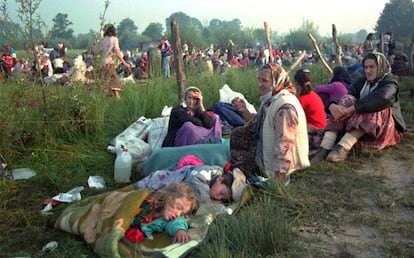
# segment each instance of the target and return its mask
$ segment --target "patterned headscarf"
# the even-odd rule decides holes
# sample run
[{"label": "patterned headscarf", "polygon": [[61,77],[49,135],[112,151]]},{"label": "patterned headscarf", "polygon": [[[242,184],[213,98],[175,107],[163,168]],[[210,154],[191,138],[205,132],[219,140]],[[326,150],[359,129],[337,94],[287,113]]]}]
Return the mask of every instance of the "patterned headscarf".
[{"label": "patterned headscarf", "polygon": [[375,82],[381,79],[386,75],[390,73],[391,73],[391,66],[388,60],[382,53],[378,52],[373,52],[367,54],[362,61],[363,66],[364,64],[364,63],[367,59],[371,59],[375,60],[375,61],[378,66],[377,73],[376,77],[374,81]]},{"label": "patterned headscarf", "polygon": [[261,70],[268,70],[271,74],[272,78],[275,83],[273,91],[273,95],[283,89],[288,89],[292,87],[294,87],[293,86],[290,81],[288,73],[285,70],[282,66],[276,63],[268,63],[261,68]]}]

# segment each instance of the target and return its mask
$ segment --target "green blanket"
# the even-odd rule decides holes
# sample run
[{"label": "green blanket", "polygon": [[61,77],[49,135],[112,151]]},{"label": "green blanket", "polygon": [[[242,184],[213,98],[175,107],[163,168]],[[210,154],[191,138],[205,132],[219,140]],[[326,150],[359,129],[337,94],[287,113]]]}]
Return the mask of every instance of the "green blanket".
[{"label": "green blanket", "polygon": [[[213,222],[216,215],[223,212],[224,205],[215,204],[202,204],[196,215],[187,218],[190,227],[189,232],[193,239],[185,244],[172,244],[172,238],[165,233],[153,233],[154,240],[147,239],[142,242],[137,244],[133,244],[124,237],[124,233],[129,227],[133,219],[138,208],[150,192],[146,189],[132,190],[132,185],[118,190],[103,193],[95,196],[91,196],[69,206],[53,221],[53,226],[58,229],[81,236],[93,249],[100,257],[145,257],[149,256],[174,257],[183,257],[202,242],[208,231],[209,225]],[[251,187],[246,187],[241,201],[226,207],[231,209],[234,213],[250,198],[252,191]]]},{"label": "green blanket", "polygon": [[181,158],[187,155],[194,155],[201,159],[204,165],[217,165],[223,167],[226,163],[230,161],[230,150],[229,143],[225,143],[221,144],[201,144],[191,145],[176,147],[165,147],[158,150],[151,154],[149,158],[143,163],[143,168],[145,176],[146,176],[157,170],[165,170],[163,169],[173,170],[178,163]]}]

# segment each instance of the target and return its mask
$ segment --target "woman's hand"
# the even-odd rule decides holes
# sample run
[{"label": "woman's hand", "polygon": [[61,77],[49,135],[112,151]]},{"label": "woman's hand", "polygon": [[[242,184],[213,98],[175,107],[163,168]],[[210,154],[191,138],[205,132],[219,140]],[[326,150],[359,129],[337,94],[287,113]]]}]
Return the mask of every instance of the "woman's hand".
[{"label": "woman's hand", "polygon": [[245,112],[247,109],[245,101],[242,99],[237,97],[235,98],[230,102],[233,104],[237,111],[239,111],[241,113]]},{"label": "woman's hand", "polygon": [[176,243],[185,243],[191,240],[191,238],[187,232],[183,230],[181,230],[181,229],[177,231],[173,239],[173,242]]},{"label": "woman's hand", "polygon": [[195,96],[194,96],[197,100],[197,105],[200,109],[201,111],[205,111],[205,110],[203,102],[203,97],[201,93],[202,92],[195,92]]},{"label": "woman's hand", "polygon": [[336,104],[331,104],[329,107],[329,109],[335,121],[341,121],[349,117],[353,114],[355,110],[354,106],[351,106],[347,108]]},{"label": "woman's hand", "polygon": [[130,64],[125,62],[125,64],[124,64],[126,69],[128,73],[131,73],[131,65]]},{"label": "woman's hand", "polygon": [[331,104],[329,107],[329,109],[335,121],[340,121],[343,116],[345,115],[341,107],[342,106],[340,106],[336,104]]}]

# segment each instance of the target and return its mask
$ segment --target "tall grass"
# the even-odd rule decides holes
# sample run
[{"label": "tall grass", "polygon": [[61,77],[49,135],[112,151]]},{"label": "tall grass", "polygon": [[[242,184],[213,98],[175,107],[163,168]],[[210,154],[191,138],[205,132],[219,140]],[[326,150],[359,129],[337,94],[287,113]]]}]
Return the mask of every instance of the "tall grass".
[{"label": "tall grass", "polygon": [[[85,185],[89,175],[99,175],[105,179],[108,191],[124,185],[113,182],[113,155],[106,153],[105,149],[110,140],[141,116],[151,118],[159,116],[164,105],[171,106],[178,104],[177,85],[173,78],[154,78],[144,85],[136,84],[127,84],[121,93],[121,100],[106,96],[101,89],[102,81],[86,85],[75,83],[69,86],[55,85],[43,86],[14,78],[11,82],[1,83],[0,100],[0,158],[11,168],[27,167],[36,171],[37,175],[30,180],[14,181],[0,176],[0,253],[6,256],[20,256],[43,257],[42,246],[49,241],[56,239],[60,246],[49,257],[94,257],[93,253],[85,243],[75,236],[44,228],[46,218],[39,215],[43,200],[60,192],[65,192],[76,186]],[[380,189],[380,182],[369,180],[355,182],[349,186],[349,178],[344,171],[351,171],[360,165],[357,157],[350,156],[351,162],[344,165],[327,164],[310,168],[294,177],[291,185],[286,190],[273,183],[264,188],[244,207],[232,217],[219,217],[211,227],[208,236],[199,249],[195,250],[190,256],[199,257],[296,257],[309,256],[309,251],[303,243],[303,239],[292,230],[305,222],[310,223],[332,211],[342,208],[353,210],[360,208],[362,204],[352,200],[356,193],[354,187]],[[249,101],[258,107],[256,80],[257,70],[230,70],[224,75],[195,71],[189,71],[186,86],[194,85],[202,90],[206,107],[210,107],[219,100],[219,89],[226,83],[235,91],[242,92]],[[400,78],[403,113],[408,124],[412,126],[414,109],[409,93],[414,88],[413,77]],[[311,66],[314,85],[329,80],[329,75],[321,66]],[[100,192],[86,188],[82,193],[83,197]],[[333,181],[329,176],[333,173],[340,175]],[[395,249],[392,245],[390,249],[395,254]]]}]

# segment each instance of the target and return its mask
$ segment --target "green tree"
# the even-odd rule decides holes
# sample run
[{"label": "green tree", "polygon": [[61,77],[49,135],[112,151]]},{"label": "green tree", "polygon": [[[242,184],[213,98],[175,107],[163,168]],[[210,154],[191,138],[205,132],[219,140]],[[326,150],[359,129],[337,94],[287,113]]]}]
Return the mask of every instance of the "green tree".
[{"label": "green tree", "polygon": [[25,43],[23,37],[20,32],[21,30],[19,24],[14,24],[10,22],[6,21],[0,19],[0,46],[2,46],[7,43],[11,46],[13,46],[15,49],[19,49],[23,48]]},{"label": "green tree", "polygon": [[138,28],[135,24],[134,21],[129,18],[124,18],[117,27],[117,35],[122,35],[122,34],[127,32],[132,33],[137,33]]},{"label": "green tree", "polygon": [[355,41],[358,42],[363,43],[366,38],[367,34],[368,36],[368,31],[364,29],[360,30],[356,33],[355,37]]},{"label": "green tree", "polygon": [[160,40],[163,35],[163,31],[164,31],[163,27],[161,23],[150,23],[147,27],[143,32],[142,35],[147,37],[152,40]]},{"label": "green tree", "polygon": [[53,25],[52,29],[51,38],[56,39],[72,39],[73,37],[73,29],[69,28],[73,23],[68,19],[68,14],[66,14],[58,13],[52,21],[53,21]]},{"label": "green tree", "polygon": [[124,18],[117,27],[117,36],[119,40],[119,44],[122,49],[132,49],[138,46],[138,35],[137,31],[138,29],[134,22],[134,21],[129,18]]},{"label": "green tree", "polygon": [[[43,35],[41,29],[46,27],[45,23],[37,12],[41,3],[41,0],[21,0],[17,1],[17,18],[9,15],[7,0],[2,0],[0,7],[3,18],[1,20],[6,21],[11,24],[15,26],[13,27],[19,31],[12,36],[20,35],[23,37],[23,41],[30,46],[30,48],[34,50],[37,42],[44,41]],[[21,23],[21,26],[17,25]]]},{"label": "green tree", "polygon": [[313,50],[313,45],[308,36],[309,32],[313,37],[318,40],[320,36],[318,32],[319,28],[315,23],[309,20],[303,20],[302,23],[301,27],[296,29],[291,29],[287,35],[285,37],[286,42],[290,44],[297,50]]},{"label": "green tree", "polygon": [[231,40],[237,45],[239,45],[239,43],[244,41],[243,34],[242,36],[241,29],[241,23],[239,19],[234,19],[231,21],[221,21],[217,19],[213,19],[209,24],[209,27],[213,36],[213,38],[215,42],[223,46],[227,46],[229,40]]},{"label": "green tree", "polygon": [[185,25],[187,25],[191,26],[200,31],[204,28],[203,27],[201,23],[198,19],[190,17],[184,13],[182,12],[178,12],[171,14],[166,20],[166,26],[168,34],[170,33],[171,29],[171,22],[175,17],[177,24],[178,24],[180,28]]},{"label": "green tree", "polygon": [[397,40],[402,37],[411,37],[414,30],[414,2],[411,0],[390,0],[390,2],[385,4],[385,6],[382,12],[379,17],[375,27],[375,31],[379,33],[384,33],[390,31],[394,33],[394,38]]}]

